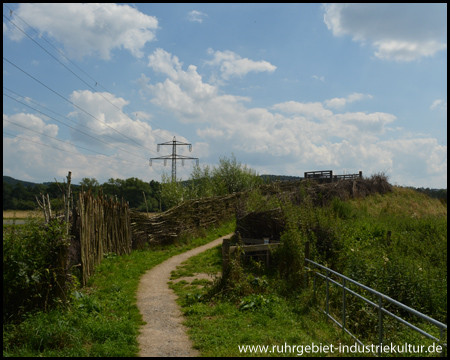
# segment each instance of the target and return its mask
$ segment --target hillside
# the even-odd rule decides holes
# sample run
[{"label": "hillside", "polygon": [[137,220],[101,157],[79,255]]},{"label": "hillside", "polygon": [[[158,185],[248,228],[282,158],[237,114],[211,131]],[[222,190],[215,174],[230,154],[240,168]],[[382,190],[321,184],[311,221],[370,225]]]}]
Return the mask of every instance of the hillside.
[{"label": "hillside", "polygon": [[9,176],[3,176],[3,183],[5,183],[13,186],[19,183],[26,187],[33,187],[36,185],[38,185],[38,183],[29,182],[16,179]]},{"label": "hillside", "polygon": [[349,200],[349,203],[357,209],[365,211],[369,216],[378,217],[382,215],[388,215],[403,216],[421,218],[428,216],[447,216],[447,210],[446,201],[444,205],[438,198],[432,198],[424,193],[415,190],[417,189],[394,186],[392,192],[383,195],[377,194],[368,197]]}]

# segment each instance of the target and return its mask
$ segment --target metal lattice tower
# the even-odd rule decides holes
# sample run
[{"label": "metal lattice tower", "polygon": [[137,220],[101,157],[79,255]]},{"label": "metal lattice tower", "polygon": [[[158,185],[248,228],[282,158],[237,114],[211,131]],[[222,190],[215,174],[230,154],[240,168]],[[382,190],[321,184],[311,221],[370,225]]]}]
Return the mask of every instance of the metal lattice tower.
[{"label": "metal lattice tower", "polygon": [[159,153],[161,145],[172,145],[172,155],[168,155],[155,158],[150,158],[149,165],[152,166],[152,160],[164,160],[164,165],[166,166],[168,158],[172,160],[172,181],[176,181],[176,160],[182,160],[182,166],[184,166],[184,160],[196,160],[197,166],[199,163],[199,159],[197,158],[180,155],[177,156],[176,150],[176,146],[185,145],[189,146],[189,151],[192,152],[192,144],[177,141],[175,135],[173,140],[168,142],[157,144],[157,150]]}]

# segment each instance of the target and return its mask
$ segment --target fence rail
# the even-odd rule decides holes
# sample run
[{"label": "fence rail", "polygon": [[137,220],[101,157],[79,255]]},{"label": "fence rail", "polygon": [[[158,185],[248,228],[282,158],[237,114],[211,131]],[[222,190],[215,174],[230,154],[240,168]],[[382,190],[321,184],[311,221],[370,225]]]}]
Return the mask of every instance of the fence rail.
[{"label": "fence rail", "polygon": [[362,178],[362,170],[361,172],[360,170],[358,174],[355,174],[333,175],[333,171],[331,170],[323,170],[319,171],[313,171],[305,172],[304,174],[304,178],[307,179],[313,179],[321,181],[329,182],[333,182],[341,180],[352,179]]},{"label": "fence rail", "polygon": [[[308,263],[315,267],[325,271],[325,275],[306,266],[304,267],[308,270],[313,271],[314,275],[314,294],[316,294],[316,276],[324,278],[326,282],[326,309],[324,313],[347,333],[351,336],[361,345],[364,345],[359,339],[346,328],[346,293],[350,293],[378,309],[378,316],[379,328],[378,340],[380,347],[378,347],[378,355],[380,355],[380,351],[383,344],[383,324],[384,314],[391,316],[396,320],[428,338],[437,342],[447,349],[447,344],[443,342],[444,336],[444,331],[447,331],[447,325],[440,322],[405,305],[381,293],[326,267],[306,258],[305,259],[305,264]],[[385,309],[384,304],[385,301],[397,306],[406,311],[436,326],[440,331],[440,337],[439,339]],[[343,289],[342,324],[331,316],[329,312],[329,283],[334,284]],[[378,304],[366,298],[350,289],[346,286],[347,281],[369,292],[378,298]],[[330,278],[331,274],[335,275],[342,279],[342,284]],[[445,357],[445,350],[440,354]]]}]

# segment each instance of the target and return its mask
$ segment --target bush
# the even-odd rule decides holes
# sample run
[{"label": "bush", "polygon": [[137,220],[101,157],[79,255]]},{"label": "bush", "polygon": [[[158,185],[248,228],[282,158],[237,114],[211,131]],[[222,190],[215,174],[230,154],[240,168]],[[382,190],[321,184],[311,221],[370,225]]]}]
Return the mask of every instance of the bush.
[{"label": "bush", "polygon": [[161,196],[164,209],[170,208],[179,204],[185,200],[214,196],[222,196],[256,188],[264,182],[255,171],[237,161],[233,154],[231,159],[225,158],[220,158],[219,166],[211,168],[207,166],[202,169],[198,166],[194,167],[192,174],[187,182],[175,181],[168,175],[164,174],[162,178],[161,191]]},{"label": "bush", "polygon": [[65,226],[54,220],[45,225],[31,219],[26,225],[13,226],[3,231],[3,320],[7,322],[19,318],[25,312],[37,309],[46,310],[60,298],[65,298],[65,263],[66,251],[69,244],[65,231]]}]

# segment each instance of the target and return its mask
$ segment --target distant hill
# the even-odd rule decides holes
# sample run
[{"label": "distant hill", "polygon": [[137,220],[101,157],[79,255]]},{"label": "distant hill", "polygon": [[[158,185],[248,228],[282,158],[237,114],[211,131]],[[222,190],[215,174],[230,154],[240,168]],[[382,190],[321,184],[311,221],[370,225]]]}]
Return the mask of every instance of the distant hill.
[{"label": "distant hill", "polygon": [[21,183],[23,186],[28,187],[33,187],[36,185],[38,185],[38,183],[29,182],[16,179],[13,178],[8,176],[3,176],[3,182],[9,184],[13,186],[17,183]]},{"label": "distant hill", "polygon": [[[14,186],[17,183],[21,183],[23,186],[28,187],[34,187],[35,185],[39,185],[41,184],[47,186],[51,184],[55,183],[55,181],[39,183],[35,183],[21,180],[16,179],[9,176],[3,176],[3,182],[10,185]],[[74,184],[71,185],[77,187],[80,185]]]}]

